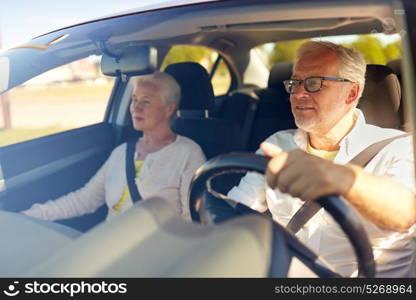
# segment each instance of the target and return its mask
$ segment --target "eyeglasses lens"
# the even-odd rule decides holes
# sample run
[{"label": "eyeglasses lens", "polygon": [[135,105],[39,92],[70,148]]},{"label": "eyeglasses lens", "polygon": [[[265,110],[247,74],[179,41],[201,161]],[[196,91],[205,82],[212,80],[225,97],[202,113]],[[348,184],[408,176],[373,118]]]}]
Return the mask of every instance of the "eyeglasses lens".
[{"label": "eyeglasses lens", "polygon": [[320,90],[322,83],[322,82],[321,78],[313,77],[305,80],[305,89],[309,92],[316,92]]}]

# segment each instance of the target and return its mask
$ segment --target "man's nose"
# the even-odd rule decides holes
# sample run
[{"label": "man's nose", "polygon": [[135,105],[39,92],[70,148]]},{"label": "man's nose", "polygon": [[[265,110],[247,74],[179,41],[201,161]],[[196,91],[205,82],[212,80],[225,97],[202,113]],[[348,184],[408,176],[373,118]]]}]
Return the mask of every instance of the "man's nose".
[{"label": "man's nose", "polygon": [[294,88],[292,95],[291,93],[290,98],[292,100],[297,100],[309,98],[309,93],[302,84],[301,84]]},{"label": "man's nose", "polygon": [[303,97],[308,96],[308,92],[306,91],[304,85],[302,84],[304,83],[300,84],[296,86],[295,87],[293,93],[291,94],[297,98],[299,98]]}]

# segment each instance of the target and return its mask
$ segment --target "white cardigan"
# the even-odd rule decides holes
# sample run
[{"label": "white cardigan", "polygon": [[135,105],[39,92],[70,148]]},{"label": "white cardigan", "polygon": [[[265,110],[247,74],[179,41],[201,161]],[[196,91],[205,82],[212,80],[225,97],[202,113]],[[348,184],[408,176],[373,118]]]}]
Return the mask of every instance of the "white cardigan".
[{"label": "white cardigan", "polygon": [[[186,218],[190,218],[188,199],[188,190],[193,175],[199,166],[205,162],[205,157],[199,145],[187,137],[177,135],[176,140],[158,151],[148,154],[144,161],[140,174],[135,180],[141,195],[143,199],[155,196],[161,197],[173,203],[178,213]],[[102,204],[106,203],[108,207],[107,220],[121,213],[133,205],[132,199],[128,198],[120,211],[116,211],[112,208],[120,199],[127,184],[125,162],[126,142],[115,148],[108,159],[84,187],[54,200],[50,200],[43,204],[35,204],[29,209],[22,212],[23,214],[49,221],[72,218],[96,211]]]}]

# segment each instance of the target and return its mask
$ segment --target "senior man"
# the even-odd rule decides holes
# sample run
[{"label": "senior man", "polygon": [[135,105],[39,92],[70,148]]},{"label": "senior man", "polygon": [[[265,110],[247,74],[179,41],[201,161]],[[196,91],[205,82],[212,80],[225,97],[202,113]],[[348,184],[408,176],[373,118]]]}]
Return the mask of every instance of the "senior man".
[{"label": "senior man", "polygon": [[[261,212],[269,209],[276,221],[285,226],[304,201],[310,201],[324,195],[337,194],[343,197],[360,215],[371,241],[376,262],[378,277],[401,277],[414,276],[412,257],[415,247],[414,239],[416,212],[415,187],[412,141],[410,137],[398,138],[382,149],[365,167],[349,164],[349,161],[371,144],[392,137],[402,135],[402,131],[377,127],[367,124],[361,111],[356,108],[364,87],[366,64],[361,54],[353,50],[328,42],[311,42],[304,43],[298,50],[291,79],[284,81],[286,89],[290,94],[291,107],[298,129],[281,131],[269,137],[257,152],[271,157],[265,177],[255,173],[249,173],[228,193],[228,197]],[[355,274],[357,266],[354,253],[346,237],[326,211],[320,210],[304,227],[297,236],[344,276],[351,276]]]}]

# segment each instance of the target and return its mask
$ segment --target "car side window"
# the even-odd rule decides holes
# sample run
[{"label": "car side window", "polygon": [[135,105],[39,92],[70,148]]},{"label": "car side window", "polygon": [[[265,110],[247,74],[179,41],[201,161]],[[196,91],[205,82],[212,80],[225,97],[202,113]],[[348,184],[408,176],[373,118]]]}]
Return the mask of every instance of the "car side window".
[{"label": "car side window", "polygon": [[42,74],[0,95],[0,103],[2,127],[0,131],[0,146],[12,144],[55,133],[64,131],[102,122],[114,82],[114,78],[102,76],[99,65],[100,57],[94,55],[56,68]]},{"label": "car side window", "polygon": [[207,71],[210,75],[215,97],[226,94],[230,88],[232,79],[230,70],[224,60],[219,53],[212,49],[200,46],[176,45],[171,47],[164,59],[160,69],[163,70],[170,64],[182,62],[195,62],[201,64]]}]

